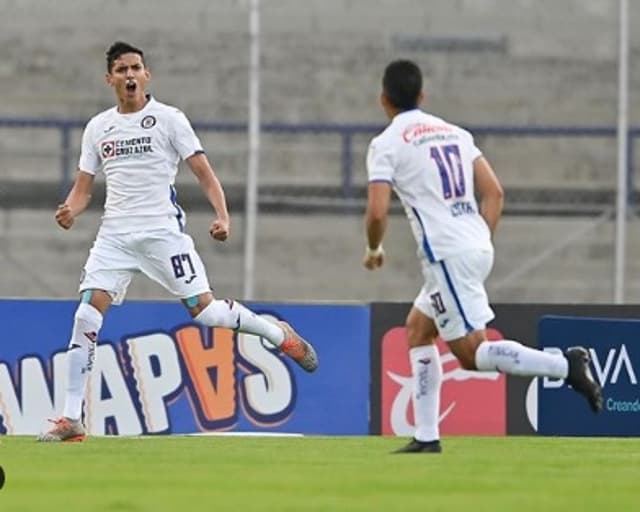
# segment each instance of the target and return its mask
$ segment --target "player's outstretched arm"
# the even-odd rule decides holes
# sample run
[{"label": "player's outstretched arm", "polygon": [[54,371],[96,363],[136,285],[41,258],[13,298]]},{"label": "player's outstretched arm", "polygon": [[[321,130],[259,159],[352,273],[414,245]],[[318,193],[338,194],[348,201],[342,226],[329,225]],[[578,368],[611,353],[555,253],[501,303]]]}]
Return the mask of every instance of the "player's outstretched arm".
[{"label": "player's outstretched arm", "polygon": [[502,213],[504,200],[504,191],[497,177],[488,161],[484,157],[480,156],[473,161],[475,189],[480,199],[480,213],[487,223],[493,236]]},{"label": "player's outstretched arm", "polygon": [[60,204],[57,209],[55,215],[55,219],[59,226],[65,229],[69,229],[73,225],[74,219],[84,211],[90,203],[94,180],[94,175],[89,173],[78,170],[73,186],[68,195],[64,203]]},{"label": "player's outstretched arm", "polygon": [[196,176],[205,195],[214,209],[217,217],[212,223],[210,227],[210,234],[214,239],[222,241],[226,240],[229,235],[229,216],[224,191],[220,182],[214,172],[205,154],[199,153],[188,158],[186,161],[192,171]]}]

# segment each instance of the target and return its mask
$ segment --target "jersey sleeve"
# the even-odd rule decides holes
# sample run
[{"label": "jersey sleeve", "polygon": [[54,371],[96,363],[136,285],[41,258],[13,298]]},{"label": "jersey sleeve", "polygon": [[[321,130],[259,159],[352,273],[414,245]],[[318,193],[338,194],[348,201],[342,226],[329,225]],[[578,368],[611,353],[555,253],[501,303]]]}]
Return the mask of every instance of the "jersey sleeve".
[{"label": "jersey sleeve", "polygon": [[392,183],[394,171],[394,155],[393,148],[378,137],[372,140],[369,146],[367,157],[368,182],[378,182],[382,181]]},{"label": "jersey sleeve", "polygon": [[78,165],[78,168],[83,171],[94,175],[101,169],[101,160],[97,150],[97,144],[94,133],[95,131],[95,125],[91,120],[86,126],[83,132],[81,144],[81,152]]},{"label": "jersey sleeve", "polygon": [[482,151],[476,146],[473,135],[469,132],[465,131],[465,133],[468,139],[468,142],[470,151],[471,161],[473,161],[479,157],[482,156]]},{"label": "jersey sleeve", "polygon": [[178,153],[183,160],[203,151],[202,145],[199,139],[186,116],[183,112],[176,110],[173,117],[172,124],[173,129],[171,142]]}]

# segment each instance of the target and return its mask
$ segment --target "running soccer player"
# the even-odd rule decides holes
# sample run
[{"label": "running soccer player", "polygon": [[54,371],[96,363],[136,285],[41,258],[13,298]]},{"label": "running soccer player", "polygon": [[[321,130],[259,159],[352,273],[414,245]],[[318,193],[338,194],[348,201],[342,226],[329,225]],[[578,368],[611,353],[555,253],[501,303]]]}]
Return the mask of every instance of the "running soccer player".
[{"label": "running soccer player", "polygon": [[470,133],[455,125],[421,110],[419,106],[423,99],[421,71],[414,62],[399,59],[386,66],[382,82],[381,106],[391,122],[386,129],[371,141],[367,158],[369,184],[366,223],[367,246],[363,262],[367,269],[374,270],[384,264],[383,243],[392,187],[401,200],[416,240],[425,283],[413,304],[406,321],[413,386],[412,396],[416,426],[414,438],[399,453],[438,453],[442,450],[439,431],[440,393],[443,373],[435,340],[439,334],[465,370],[496,371],[514,375],[551,377],[565,380],[576,391],[585,396],[594,412],[601,411],[603,401],[601,387],[593,378],[589,366],[590,358],[587,350],[581,347],[570,348],[563,354],[553,354],[530,348],[512,340],[486,341],[485,326],[494,317],[484,285],[493,265],[492,237],[501,215],[503,206],[503,190],[489,163],[476,146]]}]

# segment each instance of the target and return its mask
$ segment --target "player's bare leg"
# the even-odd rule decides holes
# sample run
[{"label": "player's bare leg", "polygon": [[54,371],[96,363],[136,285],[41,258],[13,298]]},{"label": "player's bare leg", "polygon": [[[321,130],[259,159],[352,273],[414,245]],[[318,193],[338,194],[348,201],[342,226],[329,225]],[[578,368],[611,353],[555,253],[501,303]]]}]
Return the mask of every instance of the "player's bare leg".
[{"label": "player's bare leg", "polygon": [[240,303],[231,299],[216,300],[210,292],[192,298],[184,299],[183,302],[195,320],[205,325],[213,327],[224,327],[262,337],[289,357],[306,371],[311,372],[315,371],[319,365],[317,355],[312,345],[304,339],[286,322],[274,323],[254,313]]}]

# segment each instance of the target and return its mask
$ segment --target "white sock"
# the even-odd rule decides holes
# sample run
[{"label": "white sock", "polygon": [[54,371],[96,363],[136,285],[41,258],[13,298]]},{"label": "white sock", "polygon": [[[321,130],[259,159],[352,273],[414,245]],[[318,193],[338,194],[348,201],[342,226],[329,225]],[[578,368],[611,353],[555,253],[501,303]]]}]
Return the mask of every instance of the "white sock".
[{"label": "white sock", "polygon": [[411,348],[409,352],[412,372],[412,379],[413,391],[412,396],[416,429],[414,437],[420,441],[433,441],[439,439],[440,394],[443,377],[443,372],[438,350],[435,344]]},{"label": "white sock", "polygon": [[280,326],[257,315],[241,304],[238,301],[228,300],[214,300],[193,319],[207,326],[214,327],[223,327],[260,336],[264,338],[278,348],[283,343],[285,335],[283,330]]},{"label": "white sock", "polygon": [[82,413],[82,406],[87,382],[94,365],[97,337],[103,321],[103,316],[96,308],[86,303],[80,303],[74,317],[74,323],[67,353],[68,375],[67,391],[63,415],[69,419],[80,420]]},{"label": "white sock", "polygon": [[497,371],[509,374],[523,376],[542,376],[563,379],[568,376],[568,362],[562,354],[551,353],[525,346],[515,341],[506,340],[498,341],[485,341],[478,346],[475,356],[476,368],[481,371]]}]

